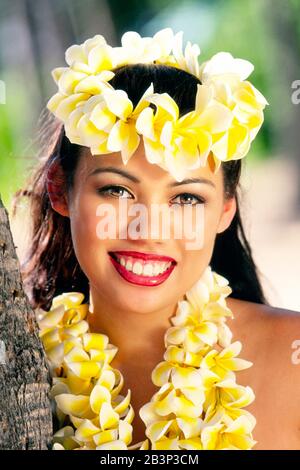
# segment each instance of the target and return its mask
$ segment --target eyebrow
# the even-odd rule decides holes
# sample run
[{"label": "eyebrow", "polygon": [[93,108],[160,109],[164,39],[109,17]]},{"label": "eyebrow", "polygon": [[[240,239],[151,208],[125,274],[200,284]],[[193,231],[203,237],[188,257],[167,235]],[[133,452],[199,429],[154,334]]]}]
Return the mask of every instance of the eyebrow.
[{"label": "eyebrow", "polygon": [[[141,183],[141,181],[136,177],[130,173],[124,170],[114,167],[107,167],[103,168],[98,168],[94,169],[91,173],[88,174],[88,177],[97,174],[107,172],[114,173],[122,176],[126,178],[135,183]],[[196,178],[189,178],[185,179],[180,182],[176,181],[169,184],[168,186],[171,187],[175,187],[186,184],[194,183],[207,184],[213,186],[211,187],[215,187],[215,184],[210,180],[206,178],[200,177]]]}]

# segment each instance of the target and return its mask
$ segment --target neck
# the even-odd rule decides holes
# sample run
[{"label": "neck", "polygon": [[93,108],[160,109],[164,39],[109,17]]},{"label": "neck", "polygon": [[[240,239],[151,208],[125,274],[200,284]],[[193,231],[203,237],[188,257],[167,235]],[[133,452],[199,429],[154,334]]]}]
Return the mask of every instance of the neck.
[{"label": "neck", "polygon": [[[146,313],[125,311],[108,304],[106,299],[104,299],[90,286],[90,298],[89,311],[87,319],[91,332],[97,332],[107,335],[109,339],[109,343],[117,347],[118,351],[112,363],[116,367],[126,366],[134,362],[144,367],[151,366],[163,360],[163,356],[165,351],[164,336],[169,327],[173,326],[170,320],[176,313],[177,303],[160,310]],[[141,358],[141,362],[137,362],[137,358]]]},{"label": "neck", "polygon": [[[164,337],[167,329],[174,325],[169,321],[176,313],[177,305],[172,305],[160,310],[147,313],[125,311],[108,304],[107,299],[103,299],[100,294],[91,287],[90,290],[90,298],[89,311],[87,319],[89,326],[91,332],[101,333],[107,335],[110,343],[117,347],[118,351],[111,364],[113,367],[121,369],[124,371],[135,366],[137,370],[140,366],[143,371],[152,369],[159,362],[163,361],[163,356],[166,349],[164,342]],[[233,340],[242,339],[245,324],[248,322],[247,308],[242,301],[229,297],[226,300],[227,305],[232,311],[234,315],[233,319],[227,318],[227,324],[233,334]],[[136,360],[141,357],[141,361]]]},{"label": "neck", "polygon": [[233,314],[233,318],[227,318],[226,322],[231,331],[233,335],[232,342],[239,340],[243,342],[245,340],[245,344],[247,344],[247,340],[249,330],[249,326],[250,322],[254,320],[254,316],[251,307],[251,302],[249,302],[234,298],[229,296],[226,300],[227,307],[231,310]]}]

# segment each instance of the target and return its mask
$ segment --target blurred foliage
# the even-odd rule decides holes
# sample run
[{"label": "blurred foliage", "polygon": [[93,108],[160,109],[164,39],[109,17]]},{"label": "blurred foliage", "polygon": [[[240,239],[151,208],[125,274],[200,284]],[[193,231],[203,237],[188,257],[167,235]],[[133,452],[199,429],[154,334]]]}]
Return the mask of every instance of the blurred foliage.
[{"label": "blurred foliage", "polygon": [[[212,55],[221,50],[230,52],[233,56],[242,58],[248,60],[254,64],[255,68],[249,79],[264,95],[271,105],[274,98],[272,95],[272,84],[274,73],[276,69],[275,61],[276,53],[276,49],[272,35],[266,23],[265,15],[266,11],[266,3],[261,1],[245,0],[241,1],[229,0],[215,0],[216,18],[214,33],[211,41],[201,53],[201,61],[209,59]],[[272,113],[269,106],[265,110],[265,121],[263,127],[252,146],[251,151],[255,157],[267,156],[271,145]]]},{"label": "blurred foliage", "polygon": [[32,118],[25,87],[18,86],[18,79],[12,75],[8,75],[5,80],[6,86],[6,98],[7,104],[0,104],[0,159],[1,163],[0,168],[0,193],[4,204],[8,207],[14,192],[21,186],[24,181],[24,176],[30,160],[25,147],[29,147],[32,141],[28,136],[31,130],[30,121]]}]

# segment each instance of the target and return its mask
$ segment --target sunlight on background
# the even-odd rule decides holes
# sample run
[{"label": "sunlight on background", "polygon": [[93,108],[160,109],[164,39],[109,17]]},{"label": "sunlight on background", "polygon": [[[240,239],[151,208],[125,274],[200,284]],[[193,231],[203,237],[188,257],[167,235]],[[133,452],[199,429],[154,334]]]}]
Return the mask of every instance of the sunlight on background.
[{"label": "sunlight on background", "polygon": [[[1,7],[0,26],[0,79],[5,89],[5,100],[0,98],[0,194],[9,212],[13,193],[21,186],[30,167],[35,164],[37,147],[36,140],[38,118],[49,97],[55,92],[56,88],[50,73],[53,68],[64,64],[64,50],[72,44],[79,43],[96,34],[103,34],[111,45],[117,45],[122,34],[128,30],[135,30],[144,35],[153,35],[159,28],[172,27],[175,32],[183,29],[185,41],[197,42],[201,49],[200,61],[206,60],[213,54],[221,50],[230,51],[234,56],[249,59],[256,67],[250,79],[269,101],[265,114],[265,122],[246,159],[243,176],[244,196],[242,203],[245,227],[253,250],[255,260],[263,276],[263,284],[271,304],[300,311],[300,166],[299,141],[300,104],[292,104],[292,82],[300,78],[300,0],[285,0],[284,9],[282,0],[202,0],[174,1],[163,0],[125,1],[86,0],[82,2],[75,0],[0,0]],[[18,219],[12,222],[13,235],[21,258],[26,244],[26,201],[23,202]]]}]

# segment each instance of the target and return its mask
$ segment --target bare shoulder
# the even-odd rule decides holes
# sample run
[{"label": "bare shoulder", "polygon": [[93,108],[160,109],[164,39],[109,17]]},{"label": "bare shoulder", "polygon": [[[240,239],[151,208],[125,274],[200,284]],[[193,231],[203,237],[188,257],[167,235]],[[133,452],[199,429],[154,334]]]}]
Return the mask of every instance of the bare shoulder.
[{"label": "bare shoulder", "polygon": [[282,380],[287,379],[287,387],[289,382],[294,388],[296,381],[298,385],[297,392],[299,395],[300,385],[300,312],[292,310],[236,299],[231,299],[229,306],[236,317],[243,318],[240,322],[241,327],[236,331],[240,334],[243,344],[248,344],[247,350],[253,359],[273,370],[280,375]]},{"label": "bare shoulder", "polygon": [[262,333],[271,334],[280,333],[280,339],[298,333],[300,339],[300,312],[292,310],[272,306],[265,304],[256,303],[239,299],[229,298],[230,302],[228,302],[229,307],[231,308],[235,317],[244,317],[243,325],[251,325],[255,323],[256,327],[258,330],[262,329]]},{"label": "bare shoulder", "polygon": [[300,449],[300,443],[300,312],[246,301],[227,298],[227,303],[234,315],[235,319],[230,319],[230,327],[233,334],[233,340],[240,340],[242,344],[241,358],[246,359],[252,362],[252,367],[238,372],[238,381],[242,386],[250,385],[255,394],[255,400],[247,408],[257,419],[254,436],[258,443],[257,449]]}]

